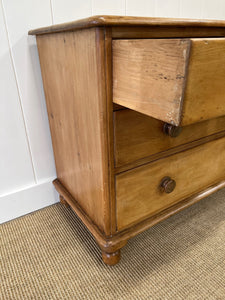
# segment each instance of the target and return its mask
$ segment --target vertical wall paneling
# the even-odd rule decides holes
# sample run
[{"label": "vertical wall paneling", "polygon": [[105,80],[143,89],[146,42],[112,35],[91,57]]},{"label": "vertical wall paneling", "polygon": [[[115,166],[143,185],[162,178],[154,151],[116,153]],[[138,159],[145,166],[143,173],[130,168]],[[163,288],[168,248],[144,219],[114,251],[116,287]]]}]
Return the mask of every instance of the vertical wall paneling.
[{"label": "vertical wall paneling", "polygon": [[2,7],[0,2],[0,80],[0,100],[1,98],[0,107],[0,195],[8,193],[12,190],[24,187],[28,184],[34,184],[34,176],[31,159],[29,151],[23,117],[21,109],[20,102],[11,59],[8,43],[7,34],[5,27]]},{"label": "vertical wall paneling", "polygon": [[76,19],[84,18],[92,15],[92,9],[91,0],[83,0],[85,1],[77,0],[51,0],[52,9],[53,13],[53,17],[54,23],[60,23],[72,21]]},{"label": "vertical wall paneling", "polygon": [[199,1],[193,0],[179,0],[181,1],[180,6],[180,17],[185,18],[194,18],[198,19],[202,18],[203,6],[203,1],[205,0],[197,0]]},{"label": "vertical wall paneling", "polygon": [[225,1],[223,0],[204,0],[203,5],[203,12],[202,17],[206,19],[225,19]]},{"label": "vertical wall paneling", "polygon": [[52,24],[55,24],[53,13],[53,0],[50,0],[50,4],[51,14],[51,18]]},{"label": "vertical wall paneling", "polygon": [[154,17],[155,15],[156,4],[157,0],[126,0],[126,15],[131,16],[139,16]]},{"label": "vertical wall paneling", "polygon": [[156,6],[155,15],[158,17],[171,17],[178,18],[180,13],[180,0],[169,0],[171,1],[163,0],[156,0]]},{"label": "vertical wall paneling", "polygon": [[6,22],[15,70],[24,113],[25,122],[28,134],[33,162],[38,183],[47,179],[55,177],[55,170],[53,154],[47,115],[44,95],[43,91],[41,75],[35,38],[27,35],[29,29],[47,25],[51,25],[51,12],[50,1],[42,0],[24,0],[20,1],[8,0],[2,0],[6,18]]},{"label": "vertical wall paneling", "polygon": [[92,14],[95,15],[102,15],[106,14],[117,15],[125,15],[125,0],[112,0],[114,1],[108,0],[92,0]]}]

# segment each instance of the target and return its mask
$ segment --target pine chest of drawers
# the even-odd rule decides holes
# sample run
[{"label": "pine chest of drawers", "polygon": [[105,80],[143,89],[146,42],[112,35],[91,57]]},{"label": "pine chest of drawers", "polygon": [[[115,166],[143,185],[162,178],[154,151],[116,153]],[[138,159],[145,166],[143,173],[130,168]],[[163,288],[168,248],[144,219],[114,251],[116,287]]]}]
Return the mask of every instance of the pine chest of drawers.
[{"label": "pine chest of drawers", "polygon": [[57,179],[53,182],[62,202],[73,209],[94,236],[102,251],[103,262],[112,266],[119,261],[121,248],[126,244],[127,240],[173,214],[189,206],[225,185],[225,22],[128,17],[98,16],[82,20],[30,31],[29,34],[36,35],[56,165]]}]

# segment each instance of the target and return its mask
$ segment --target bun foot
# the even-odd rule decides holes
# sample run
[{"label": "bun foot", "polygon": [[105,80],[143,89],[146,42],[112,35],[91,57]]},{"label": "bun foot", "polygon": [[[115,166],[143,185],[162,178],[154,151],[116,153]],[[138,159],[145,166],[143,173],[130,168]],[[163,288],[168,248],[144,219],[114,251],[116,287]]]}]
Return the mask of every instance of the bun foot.
[{"label": "bun foot", "polygon": [[60,201],[60,203],[66,206],[67,207],[69,207],[69,205],[66,201],[63,196],[60,195],[59,197]]},{"label": "bun foot", "polygon": [[104,263],[111,266],[117,264],[120,260],[120,250],[116,250],[118,251],[111,253],[107,253],[102,251],[102,258]]}]

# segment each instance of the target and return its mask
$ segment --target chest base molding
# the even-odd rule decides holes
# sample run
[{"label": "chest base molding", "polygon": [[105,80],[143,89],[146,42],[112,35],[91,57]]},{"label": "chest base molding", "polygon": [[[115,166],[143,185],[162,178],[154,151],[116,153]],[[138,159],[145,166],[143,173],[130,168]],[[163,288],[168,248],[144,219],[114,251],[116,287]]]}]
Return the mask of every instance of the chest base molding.
[{"label": "chest base molding", "polygon": [[225,187],[225,180],[219,182],[211,186],[206,189],[187,198],[164,210],[159,213],[144,220],[139,223],[132,226],[121,231],[117,231],[113,236],[107,236],[99,229],[97,225],[93,223],[89,217],[74,198],[60,182],[57,178],[53,182],[53,183],[57,191],[66,203],[63,203],[68,206],[68,204],[86,226],[95,239],[102,252],[103,261],[109,265],[113,265],[119,262],[120,256],[120,249],[125,246],[128,240],[133,237],[137,235],[150,228],[158,223],[187,208],[196,203],[202,199],[208,196]]}]

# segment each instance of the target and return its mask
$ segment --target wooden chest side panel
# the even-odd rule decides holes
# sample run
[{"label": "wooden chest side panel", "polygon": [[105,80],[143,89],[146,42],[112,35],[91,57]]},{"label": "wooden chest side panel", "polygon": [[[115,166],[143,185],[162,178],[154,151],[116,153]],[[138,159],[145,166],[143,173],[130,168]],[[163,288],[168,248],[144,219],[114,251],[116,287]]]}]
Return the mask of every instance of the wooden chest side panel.
[{"label": "wooden chest side panel", "polygon": [[180,120],[180,113],[183,95],[183,90],[185,82],[186,65],[189,57],[189,49],[190,41],[186,39],[142,39],[138,40],[113,40],[113,101],[118,104],[148,115],[157,119],[176,125],[178,125]]},{"label": "wooden chest side panel", "polygon": [[[175,203],[180,201],[224,179],[225,175],[225,138],[210,142],[197,147],[171,156],[120,174],[116,176],[117,225],[119,231],[143,219],[167,208]],[[159,188],[161,180],[167,175],[177,182],[175,189],[172,193],[168,194],[161,192]]]},{"label": "wooden chest side panel", "polygon": [[104,59],[104,31],[93,28],[85,30],[73,32],[65,32],[40,36],[37,36],[37,40],[46,99],[51,132],[56,166],[58,178],[63,185],[78,202],[91,219],[98,225],[101,230],[108,234],[110,226],[108,200],[108,172],[107,165],[108,159],[106,129],[106,112]]},{"label": "wooden chest side panel", "polygon": [[200,38],[196,39],[191,39],[191,47],[189,63],[187,75],[187,82],[184,97],[184,101],[182,125],[185,125],[225,115],[225,38],[208,38],[203,39]]}]

